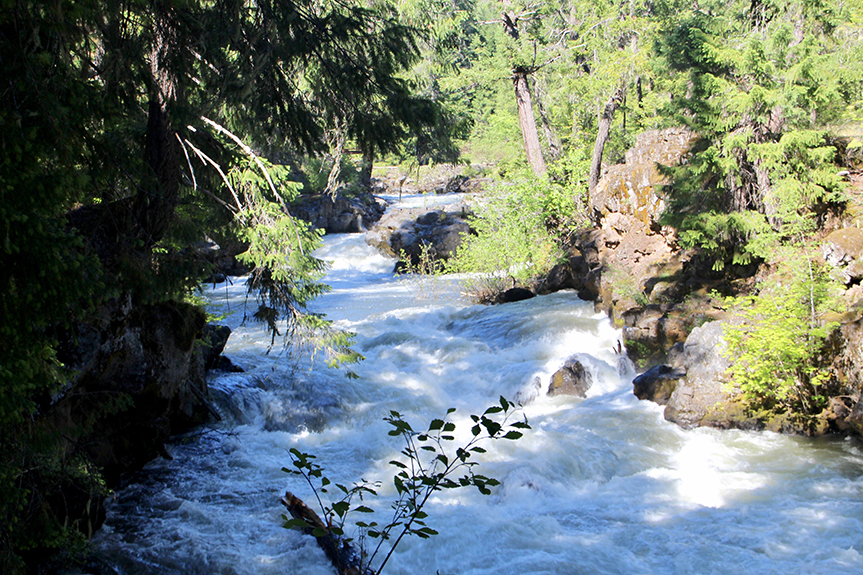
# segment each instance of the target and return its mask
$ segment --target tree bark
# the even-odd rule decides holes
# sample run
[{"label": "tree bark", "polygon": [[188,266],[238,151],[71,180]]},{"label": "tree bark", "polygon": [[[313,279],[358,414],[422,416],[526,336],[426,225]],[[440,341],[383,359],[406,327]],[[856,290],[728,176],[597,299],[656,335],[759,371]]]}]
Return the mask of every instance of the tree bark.
[{"label": "tree bark", "polygon": [[328,176],[325,193],[329,194],[334,199],[338,192],[339,180],[341,173],[341,162],[343,157],[347,134],[346,125],[338,121],[332,133],[331,142],[331,154],[333,158],[333,165]]},{"label": "tree bark", "polygon": [[536,176],[540,176],[546,174],[546,164],[543,158],[534,115],[527,77],[528,71],[518,68],[513,71],[513,80],[518,110],[519,123],[523,137],[523,141],[529,165]]},{"label": "tree bark", "polygon": [[368,567],[363,570],[362,563],[362,555],[341,538],[333,534],[329,526],[312,510],[301,500],[290,492],[286,492],[285,496],[281,500],[293,518],[303,521],[306,525],[303,531],[316,537],[317,542],[340,575],[375,575],[375,571]]},{"label": "tree bark", "polygon": [[592,198],[600,177],[601,167],[604,148],[610,133],[610,128],[613,118],[615,112],[622,102],[624,95],[624,90],[622,87],[617,89],[607,103],[599,120],[597,135],[591,161],[589,180],[589,194]]},{"label": "tree bark", "polygon": [[549,156],[552,161],[557,160],[560,156],[560,143],[549,122],[543,103],[542,96],[542,92],[540,88],[540,82],[534,81],[534,94],[536,99],[537,107],[549,152]]},{"label": "tree bark", "polygon": [[176,27],[170,22],[169,10],[156,3],[153,27],[154,36],[150,59],[151,80],[147,130],[145,142],[144,159],[149,168],[149,175],[137,195],[132,210],[138,228],[137,234],[147,248],[151,247],[161,239],[169,227],[178,201],[184,155],[169,117],[169,107],[177,99],[178,85],[167,62],[172,50],[178,49],[175,34]]},{"label": "tree bark", "polygon": [[359,175],[360,185],[366,189],[371,189],[371,182],[374,159],[374,148],[373,144],[368,144],[363,149],[362,153],[363,153]]}]

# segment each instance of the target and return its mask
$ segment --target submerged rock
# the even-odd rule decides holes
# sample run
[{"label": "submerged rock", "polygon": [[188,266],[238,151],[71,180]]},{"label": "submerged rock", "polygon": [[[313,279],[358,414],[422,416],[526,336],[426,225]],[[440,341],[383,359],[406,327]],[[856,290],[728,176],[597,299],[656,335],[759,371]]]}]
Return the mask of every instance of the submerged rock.
[{"label": "submerged rock", "polygon": [[635,395],[641,400],[649,400],[661,405],[667,404],[677,386],[678,381],[686,376],[686,371],[681,368],[675,368],[669,365],[663,364],[654,367],[633,379],[633,390]]}]

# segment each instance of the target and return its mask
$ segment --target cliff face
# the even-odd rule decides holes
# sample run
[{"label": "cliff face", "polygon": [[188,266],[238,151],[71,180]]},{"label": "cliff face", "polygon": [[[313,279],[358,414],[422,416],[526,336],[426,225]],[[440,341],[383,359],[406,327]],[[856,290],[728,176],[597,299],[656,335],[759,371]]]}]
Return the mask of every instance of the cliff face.
[{"label": "cliff face", "polygon": [[106,490],[118,484],[123,475],[140,469],[145,463],[165,453],[164,442],[169,438],[207,420],[210,416],[205,375],[211,358],[220,354],[228,335],[224,330],[207,329],[205,315],[193,305],[171,302],[135,307],[127,300],[116,300],[100,309],[88,324],[78,326],[61,347],[59,358],[72,373],[66,386],[51,398],[46,398],[35,423],[39,434],[51,442],[60,469],[39,470],[39,475],[29,478],[40,494],[37,511],[49,521],[72,526],[88,536],[103,522],[102,500]]},{"label": "cliff face", "polygon": [[[538,287],[538,292],[569,288],[577,290],[581,298],[594,300],[597,310],[607,313],[615,324],[623,329],[623,338],[629,356],[642,370],[656,366],[635,380],[635,395],[666,405],[665,418],[686,427],[707,426],[722,428],[765,429],[786,433],[819,434],[834,432],[863,434],[863,318],[863,289],[860,284],[863,266],[863,237],[854,220],[835,218],[830,229],[823,229],[819,235],[824,259],[845,282],[848,312],[835,319],[841,325],[829,340],[816,367],[831,374],[823,392],[831,397],[821,413],[802,418],[784,414],[751,413],[739,397],[725,387],[729,361],[720,351],[725,345],[722,326],[726,321],[740,321],[728,315],[722,296],[749,292],[772,271],[763,266],[729,266],[717,273],[696,251],[679,249],[674,232],[659,225],[664,206],[660,187],[666,182],[655,164],[674,165],[686,161],[695,135],[685,130],[650,131],[637,137],[636,147],[626,153],[626,163],[612,166],[605,172],[590,203],[597,227],[583,234],[570,261],[554,269]],[[863,181],[851,173],[850,207],[863,204]]]},{"label": "cliff face", "polygon": [[681,128],[672,129],[647,131],[637,136],[635,146],[625,153],[625,163],[610,166],[602,176],[590,201],[594,221],[598,222],[610,214],[617,214],[631,216],[649,228],[659,228],[658,219],[665,207],[665,202],[657,191],[668,179],[661,174],[657,165],[673,166],[685,161],[696,136],[691,131]]}]

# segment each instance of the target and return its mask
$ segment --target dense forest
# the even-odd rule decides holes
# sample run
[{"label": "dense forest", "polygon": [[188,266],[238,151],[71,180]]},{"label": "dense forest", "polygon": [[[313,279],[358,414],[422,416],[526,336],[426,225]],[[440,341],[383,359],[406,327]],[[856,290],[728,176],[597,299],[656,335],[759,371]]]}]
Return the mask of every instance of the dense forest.
[{"label": "dense forest", "polygon": [[[605,166],[622,161],[638,134],[655,128],[686,127],[698,136],[686,163],[666,168],[664,220],[684,247],[698,250],[716,272],[759,264],[775,277],[745,302],[756,314],[783,320],[763,323],[764,334],[740,329],[728,336],[747,363],[738,380],[742,391],[763,408],[813,409],[821,398],[819,374],[808,367],[845,306],[812,240],[824,221],[852,206],[846,175],[863,161],[863,7],[855,0],[555,0],[544,2],[513,0],[258,0],[133,0],[67,1],[3,0],[0,21],[2,104],[0,111],[0,338],[0,570],[13,574],[46,551],[68,553],[82,543],[85,530],[58,511],[57,496],[70,484],[104,496],[104,481],[82,450],[61,441],[42,418],[72,388],[68,352],[83,336],[78,326],[122,307],[195,301],[195,288],[213,271],[198,248],[204,241],[243,246],[257,318],[271,325],[274,339],[286,318],[289,338],[318,337],[335,363],[354,360],[349,335],[330,330],[325,318],[305,312],[305,304],[328,288],[319,282],[325,265],[310,255],[322,234],[291,214],[291,202],[301,193],[356,193],[368,187],[375,162],[399,163],[407,173],[440,163],[458,163],[510,185],[490,195],[475,225],[479,233],[451,264],[458,271],[483,271],[518,266],[526,277],[547,272],[564,254],[573,233],[592,224],[587,207]],[[97,408],[114,414],[129,408],[121,393]],[[775,343],[774,355],[754,353],[752,337]],[[514,239],[511,248],[500,249],[503,236]]]}]

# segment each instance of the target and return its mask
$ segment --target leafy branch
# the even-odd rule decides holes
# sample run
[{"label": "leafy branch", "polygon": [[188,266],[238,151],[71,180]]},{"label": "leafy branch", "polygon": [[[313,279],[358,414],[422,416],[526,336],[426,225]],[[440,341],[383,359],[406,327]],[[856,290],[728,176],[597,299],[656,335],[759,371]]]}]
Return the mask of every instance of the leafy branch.
[{"label": "leafy branch", "polygon": [[484,495],[489,495],[492,487],[499,485],[499,480],[475,472],[475,467],[480,463],[473,457],[487,452],[480,444],[488,440],[518,440],[530,426],[526,420],[511,421],[519,408],[501,396],[498,404],[488,408],[480,415],[471,415],[470,440],[456,447],[456,424],[447,419],[456,409],[449,409],[444,418],[433,419],[424,431],[416,431],[398,411],[392,411],[383,419],[392,427],[387,434],[404,439],[403,457],[389,462],[394,470],[392,481],[398,496],[391,506],[393,514],[386,523],[356,521],[355,525],[360,529],[362,543],[368,538],[378,541],[373,549],[355,552],[350,549],[352,539],[345,537],[345,526],[350,512],[371,514],[375,511],[364,505],[354,505],[356,500],[362,501],[367,496],[376,496],[380,483],[363,480],[349,488],[340,484],[334,484],[341,494],[340,500],[328,505],[321,498],[333,485],[313,456],[294,449],[290,450],[293,468],[282,468],[285,472],[303,477],[313,492],[325,523],[289,493],[283,501],[294,518],[285,520],[285,527],[298,527],[317,537],[321,546],[336,550],[330,557],[340,572],[355,572],[362,575],[375,573],[371,566],[378,557],[383,557],[376,572],[381,573],[404,536],[415,536],[424,540],[439,533],[427,525],[428,514],[424,510],[431,496],[439,490],[474,487]]}]

